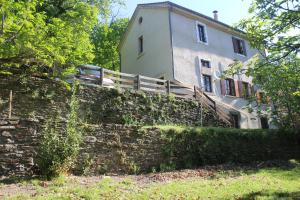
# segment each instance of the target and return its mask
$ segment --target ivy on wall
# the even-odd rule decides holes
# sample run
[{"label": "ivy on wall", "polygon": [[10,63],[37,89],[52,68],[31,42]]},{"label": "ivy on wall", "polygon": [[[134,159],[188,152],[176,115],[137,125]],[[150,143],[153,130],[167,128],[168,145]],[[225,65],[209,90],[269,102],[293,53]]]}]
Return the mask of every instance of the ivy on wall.
[{"label": "ivy on wall", "polygon": [[[214,113],[203,108],[203,112],[200,112],[200,107],[196,101],[179,99],[169,95],[146,93],[139,91],[135,91],[115,89],[89,87],[81,85],[78,92],[79,108],[79,116],[84,122],[92,124],[111,123],[119,124],[136,125],[171,124],[199,126],[201,113],[203,113],[203,126],[227,126],[217,119]],[[10,90],[13,90],[13,116],[24,118],[31,118],[44,121],[51,116],[60,110],[62,117],[66,119],[70,109],[69,103],[71,98],[71,91],[66,88],[62,82],[49,79],[41,79],[33,78],[22,81],[17,77],[9,76],[2,79],[0,86],[1,91],[0,98],[3,99],[7,98]],[[0,116],[5,117],[7,114],[7,110],[4,104],[0,106]]]}]

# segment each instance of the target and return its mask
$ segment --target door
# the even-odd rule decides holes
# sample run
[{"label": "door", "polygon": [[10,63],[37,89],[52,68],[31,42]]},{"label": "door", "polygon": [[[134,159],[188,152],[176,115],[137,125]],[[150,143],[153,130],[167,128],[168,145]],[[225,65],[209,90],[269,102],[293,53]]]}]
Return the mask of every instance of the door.
[{"label": "door", "polygon": [[236,128],[240,128],[239,115],[234,113],[231,113],[231,118],[235,129]]},{"label": "door", "polygon": [[266,117],[262,117],[260,118],[261,124],[261,128],[264,129],[269,129],[268,119]]}]

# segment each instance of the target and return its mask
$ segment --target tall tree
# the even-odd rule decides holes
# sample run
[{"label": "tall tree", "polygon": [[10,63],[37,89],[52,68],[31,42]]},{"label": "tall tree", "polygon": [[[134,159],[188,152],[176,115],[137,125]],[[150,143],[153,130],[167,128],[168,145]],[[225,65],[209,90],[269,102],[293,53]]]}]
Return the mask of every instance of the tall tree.
[{"label": "tall tree", "polygon": [[125,5],[124,0],[89,0],[90,2],[94,4],[99,8],[100,12],[99,21],[102,23],[106,23],[106,24],[114,22],[117,17],[118,17],[120,9],[124,7]]},{"label": "tall tree", "polygon": [[93,43],[95,46],[95,54],[94,63],[109,69],[115,70],[119,70],[120,68],[120,62],[119,57],[118,46],[122,36],[126,30],[126,29],[128,25],[128,18],[119,18],[109,24],[105,22],[100,22],[96,27],[92,36]]},{"label": "tall tree", "polygon": [[[238,62],[234,63],[226,73],[229,74],[244,73],[249,76],[253,76],[253,82],[259,86],[265,93],[265,98],[270,98],[275,107],[271,111],[274,116],[274,120],[279,126],[295,128],[300,125],[300,38],[300,7],[299,0],[254,0],[249,10],[250,16],[241,21],[238,27],[245,31],[252,47],[262,50],[260,55],[255,56],[245,65]],[[265,107],[261,104],[257,103],[257,107],[258,111]]]},{"label": "tall tree", "polygon": [[29,70],[38,70],[51,71],[59,75],[62,71],[79,63],[89,62],[93,60],[93,46],[90,40],[90,34],[97,21],[97,7],[90,4],[89,2],[76,0],[36,0],[28,1],[0,0],[0,12],[2,17],[0,35],[0,65],[27,65]]}]

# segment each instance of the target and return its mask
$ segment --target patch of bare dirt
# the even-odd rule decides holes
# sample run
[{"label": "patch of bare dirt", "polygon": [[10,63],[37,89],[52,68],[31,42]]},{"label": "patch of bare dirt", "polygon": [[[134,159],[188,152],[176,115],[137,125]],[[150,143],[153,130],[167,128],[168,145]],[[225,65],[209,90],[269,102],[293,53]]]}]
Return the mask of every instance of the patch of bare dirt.
[{"label": "patch of bare dirt", "polygon": [[133,178],[139,185],[141,184],[142,185],[149,184],[153,182],[168,182],[174,180],[178,180],[190,178],[209,178],[215,176],[216,173],[218,173],[214,170],[199,169],[189,170],[188,169],[186,170],[174,171],[170,172],[154,173],[143,175],[138,176],[134,176]]},{"label": "patch of bare dirt", "polygon": [[[114,175],[108,176],[117,181],[131,180],[137,185],[142,188],[148,186],[149,184],[162,182],[160,183],[169,182],[175,180],[181,180],[193,178],[200,178],[204,179],[211,178],[215,177],[224,172],[228,176],[238,177],[240,172],[250,171],[255,171],[264,168],[276,167],[283,168],[287,168],[296,167],[291,164],[285,161],[268,161],[266,162],[259,162],[251,164],[246,166],[229,164],[223,165],[208,166],[196,169],[190,169],[180,170],[168,172],[162,172],[145,174],[137,175]],[[5,181],[5,177],[0,180],[0,200],[4,196],[8,196],[15,195],[18,193],[25,193],[29,195],[34,195],[36,192],[36,187],[32,184],[28,183],[24,184],[17,180],[10,182]],[[80,185],[86,187],[93,185],[100,182],[105,176],[75,176],[71,175],[66,178],[66,182]],[[51,181],[40,181],[39,186],[43,188],[47,188],[51,185]]]},{"label": "patch of bare dirt", "polygon": [[4,196],[10,196],[15,195],[19,193],[25,193],[29,195],[32,195],[36,193],[36,191],[35,187],[31,185],[14,184],[11,184],[7,185],[0,185],[0,199],[4,198]]}]

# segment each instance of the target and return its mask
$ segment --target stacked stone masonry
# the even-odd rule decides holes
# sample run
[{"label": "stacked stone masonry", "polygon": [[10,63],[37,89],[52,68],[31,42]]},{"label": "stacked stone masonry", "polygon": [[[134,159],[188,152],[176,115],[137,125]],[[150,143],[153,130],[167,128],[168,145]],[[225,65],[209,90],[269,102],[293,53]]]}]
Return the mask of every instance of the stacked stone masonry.
[{"label": "stacked stone masonry", "polygon": [[[163,162],[164,156],[162,149],[164,142],[159,135],[161,133],[155,129],[140,133],[140,127],[112,124],[105,125],[94,125],[89,127],[84,139],[81,150],[73,170],[74,174],[122,174],[149,171],[153,168],[159,167],[159,164]],[[13,119],[15,120],[1,119],[0,122],[0,176],[30,176],[38,174],[37,159],[39,138],[41,131],[40,123],[36,121]]]},{"label": "stacked stone masonry", "polygon": [[[79,156],[77,164],[74,168],[74,173],[92,174],[105,173],[135,173],[139,171],[148,171],[158,166],[164,160],[162,149],[163,143],[158,130],[151,130],[140,135],[140,127],[145,125],[162,124],[169,124],[199,126],[227,126],[224,122],[220,121],[216,115],[208,109],[203,108],[201,113],[199,102],[176,98],[172,96],[126,90],[122,91],[116,88],[111,89],[98,87],[81,86],[77,95],[80,103],[79,114],[82,122],[88,124],[89,129],[85,138],[85,142]],[[0,76],[0,130],[0,176],[15,175],[32,175],[37,173],[36,161],[38,142],[46,121],[54,116],[60,116],[62,121],[66,121],[70,110],[69,106],[71,93],[62,82],[49,79],[31,78],[21,78],[17,76]],[[15,120],[8,120],[8,99],[10,91],[13,91],[12,114]]]},{"label": "stacked stone masonry", "polygon": [[[7,176],[16,175],[20,176],[27,175],[32,175],[35,166],[34,159],[36,155],[37,139],[37,130],[32,125],[30,128],[24,126],[24,123],[17,119],[9,119],[11,120],[4,119],[0,119],[0,176],[6,175]],[[33,123],[29,122],[25,122],[26,126]]]},{"label": "stacked stone masonry", "polygon": [[[120,90],[116,88],[111,89],[107,88],[81,86],[78,95],[80,102],[80,115],[83,121],[90,124],[117,124],[140,125],[165,124],[191,125],[196,126],[217,126],[221,127],[228,126],[223,121],[219,120],[215,113],[209,109],[203,108],[201,113],[201,107],[197,101],[182,99],[177,98],[163,94],[147,93],[138,91]],[[69,105],[71,93],[61,82],[48,79],[29,78],[25,80],[21,80],[17,77],[0,77],[0,117],[4,118],[8,116],[8,104],[7,100],[11,89],[13,93],[12,116],[27,119],[31,119],[43,121],[50,117],[60,115],[65,119],[69,111]]]}]

